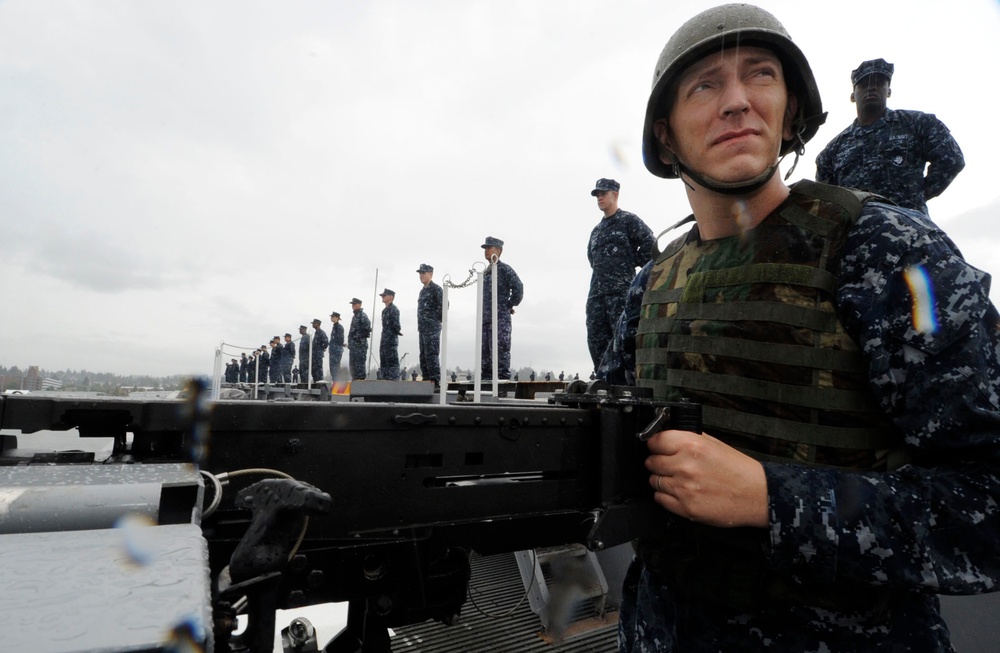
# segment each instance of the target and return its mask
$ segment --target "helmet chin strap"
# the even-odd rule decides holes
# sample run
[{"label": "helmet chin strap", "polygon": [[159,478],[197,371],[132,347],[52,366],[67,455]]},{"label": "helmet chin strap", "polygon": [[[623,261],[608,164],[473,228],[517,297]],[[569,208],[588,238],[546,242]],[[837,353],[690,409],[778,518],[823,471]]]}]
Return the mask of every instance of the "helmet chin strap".
[{"label": "helmet chin strap", "polygon": [[751,194],[764,186],[774,175],[784,157],[774,164],[765,169],[762,173],[750,179],[736,182],[724,182],[716,180],[696,172],[681,162],[674,153],[670,153],[675,174],[693,191],[697,190],[682,176],[681,172],[699,185],[715,192],[728,195],[740,195]]},{"label": "helmet chin strap", "polygon": [[[739,195],[750,194],[761,188],[768,182],[778,169],[787,154],[787,149],[786,154],[781,156],[777,162],[767,168],[759,175],[750,179],[737,182],[721,182],[696,172],[681,162],[672,151],[671,155],[673,171],[692,191],[697,191],[680,173],[684,173],[698,184],[715,192],[728,195]],[[805,143],[802,135],[806,126],[807,120],[799,120],[794,127],[795,144],[792,149],[795,155],[793,163],[791,167],[784,177],[786,181],[794,171],[805,148]],[[821,125],[826,117],[825,113],[817,117]]]}]

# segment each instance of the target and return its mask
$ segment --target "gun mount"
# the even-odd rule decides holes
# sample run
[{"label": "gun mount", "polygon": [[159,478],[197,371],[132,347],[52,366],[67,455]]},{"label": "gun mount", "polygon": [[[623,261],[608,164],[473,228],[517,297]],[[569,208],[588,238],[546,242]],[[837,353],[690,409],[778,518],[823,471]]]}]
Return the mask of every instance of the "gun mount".
[{"label": "gun mount", "polygon": [[[666,516],[653,504],[644,467],[645,445],[636,437],[666,404],[652,402],[636,389],[574,383],[551,404],[526,401],[484,405],[222,401],[206,405],[196,397],[189,401],[76,400],[30,396],[0,398],[0,427],[20,432],[21,446],[30,446],[32,432],[78,428],[81,437],[111,437],[114,445],[107,460],[87,459],[86,454],[27,455],[6,437],[0,468],[9,472],[3,485],[20,488],[32,470],[58,468],[78,475],[69,485],[86,487],[95,470],[120,470],[121,481],[106,491],[104,512],[135,513],[137,489],[148,486],[140,471],[169,470],[183,478],[162,481],[159,492],[139,502],[153,523],[199,529],[208,564],[189,571],[211,596],[211,606],[196,605],[192,638],[215,651],[269,651],[274,631],[273,610],[337,601],[349,602],[348,628],[323,651],[389,651],[386,628],[433,619],[453,624],[465,601],[471,549],[486,554],[581,542],[594,549],[625,542],[656,529]],[[108,529],[108,518],[79,516],[71,529]],[[236,612],[248,611],[252,624],[241,637],[231,637]],[[33,512],[12,503],[8,514]],[[46,534],[69,531],[57,523]],[[268,477],[285,477],[285,482],[259,482]]]}]

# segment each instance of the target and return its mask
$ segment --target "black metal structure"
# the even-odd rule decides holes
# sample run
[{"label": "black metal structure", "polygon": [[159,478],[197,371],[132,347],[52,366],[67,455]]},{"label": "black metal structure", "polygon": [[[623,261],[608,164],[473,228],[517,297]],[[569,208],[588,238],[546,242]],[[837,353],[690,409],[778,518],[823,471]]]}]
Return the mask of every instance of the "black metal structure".
[{"label": "black metal structure", "polygon": [[[206,513],[202,518],[200,501],[177,506],[164,499],[155,511],[161,516],[193,514],[209,553],[204,582],[211,583],[213,631],[205,640],[216,651],[270,651],[274,628],[274,610],[335,601],[349,601],[348,629],[323,649],[331,653],[389,651],[387,628],[434,619],[451,624],[465,601],[471,550],[488,554],[580,541],[595,549],[620,543],[652,530],[664,518],[651,501],[644,468],[645,446],[637,437],[664,406],[635,395],[636,389],[575,384],[554,403],[519,401],[479,405],[226,401],[206,403],[195,393],[189,401],[73,400],[25,396],[0,399],[0,428],[20,431],[20,443],[5,442],[0,464],[19,467],[46,464],[143,466],[188,463],[223,480],[225,489],[219,498],[214,484],[204,488]],[[112,437],[115,445],[110,459],[97,462],[78,455],[53,463],[53,454],[12,456],[15,446],[30,447],[31,432],[77,428],[81,437]],[[240,637],[231,636],[237,610],[249,614],[251,625]],[[260,482],[278,473],[288,478]]]}]

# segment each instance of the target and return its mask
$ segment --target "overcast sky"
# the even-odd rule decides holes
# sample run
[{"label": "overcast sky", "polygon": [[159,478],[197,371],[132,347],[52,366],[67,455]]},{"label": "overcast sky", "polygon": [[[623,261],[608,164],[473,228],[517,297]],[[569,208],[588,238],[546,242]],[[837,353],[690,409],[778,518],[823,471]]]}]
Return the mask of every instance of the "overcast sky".
[{"label": "overcast sky", "polygon": [[[416,363],[417,265],[433,264],[436,280],[464,281],[487,234],[506,240],[503,258],[522,276],[526,296],[513,321],[512,365],[590,375],[583,311],[590,275],[586,254],[589,232],[602,215],[589,193],[598,177],[614,177],[622,184],[620,203],[658,232],[690,212],[679,182],[654,178],[642,165],[639,140],[653,66],[664,43],[683,20],[716,3],[673,0],[440,0],[273,2],[0,0],[0,365],[160,375],[211,372],[215,350],[223,344],[226,359],[319,317],[327,330],[331,310],[350,315],[349,299],[357,295],[376,324],[382,307],[375,293],[392,287],[402,314],[404,367]],[[811,61],[829,115],[791,179],[814,176],[816,153],[855,117],[849,74],[862,60],[883,57],[897,66],[889,106],[933,112],[947,124],[965,152],[967,167],[944,195],[930,202],[931,217],[951,232],[972,263],[993,273],[1000,258],[997,118],[1000,8],[997,1],[760,1],[776,14]],[[471,366],[475,287],[452,292],[449,363]]]}]

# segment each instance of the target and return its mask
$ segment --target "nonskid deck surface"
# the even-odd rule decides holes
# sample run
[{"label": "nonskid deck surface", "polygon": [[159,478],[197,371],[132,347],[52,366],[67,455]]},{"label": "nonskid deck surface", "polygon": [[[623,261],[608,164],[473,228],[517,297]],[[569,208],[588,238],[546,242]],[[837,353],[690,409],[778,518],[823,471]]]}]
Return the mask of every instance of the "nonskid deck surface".
[{"label": "nonskid deck surface", "polygon": [[524,587],[513,553],[488,556],[473,555],[470,591],[476,605],[469,601],[464,605],[459,623],[448,627],[434,621],[394,628],[395,635],[391,638],[392,650],[412,653],[608,653],[617,650],[617,612],[609,612],[602,618],[585,619],[583,614],[571,624],[562,640],[554,644],[542,633],[540,619],[530,608],[527,599],[518,604],[524,594]]}]

